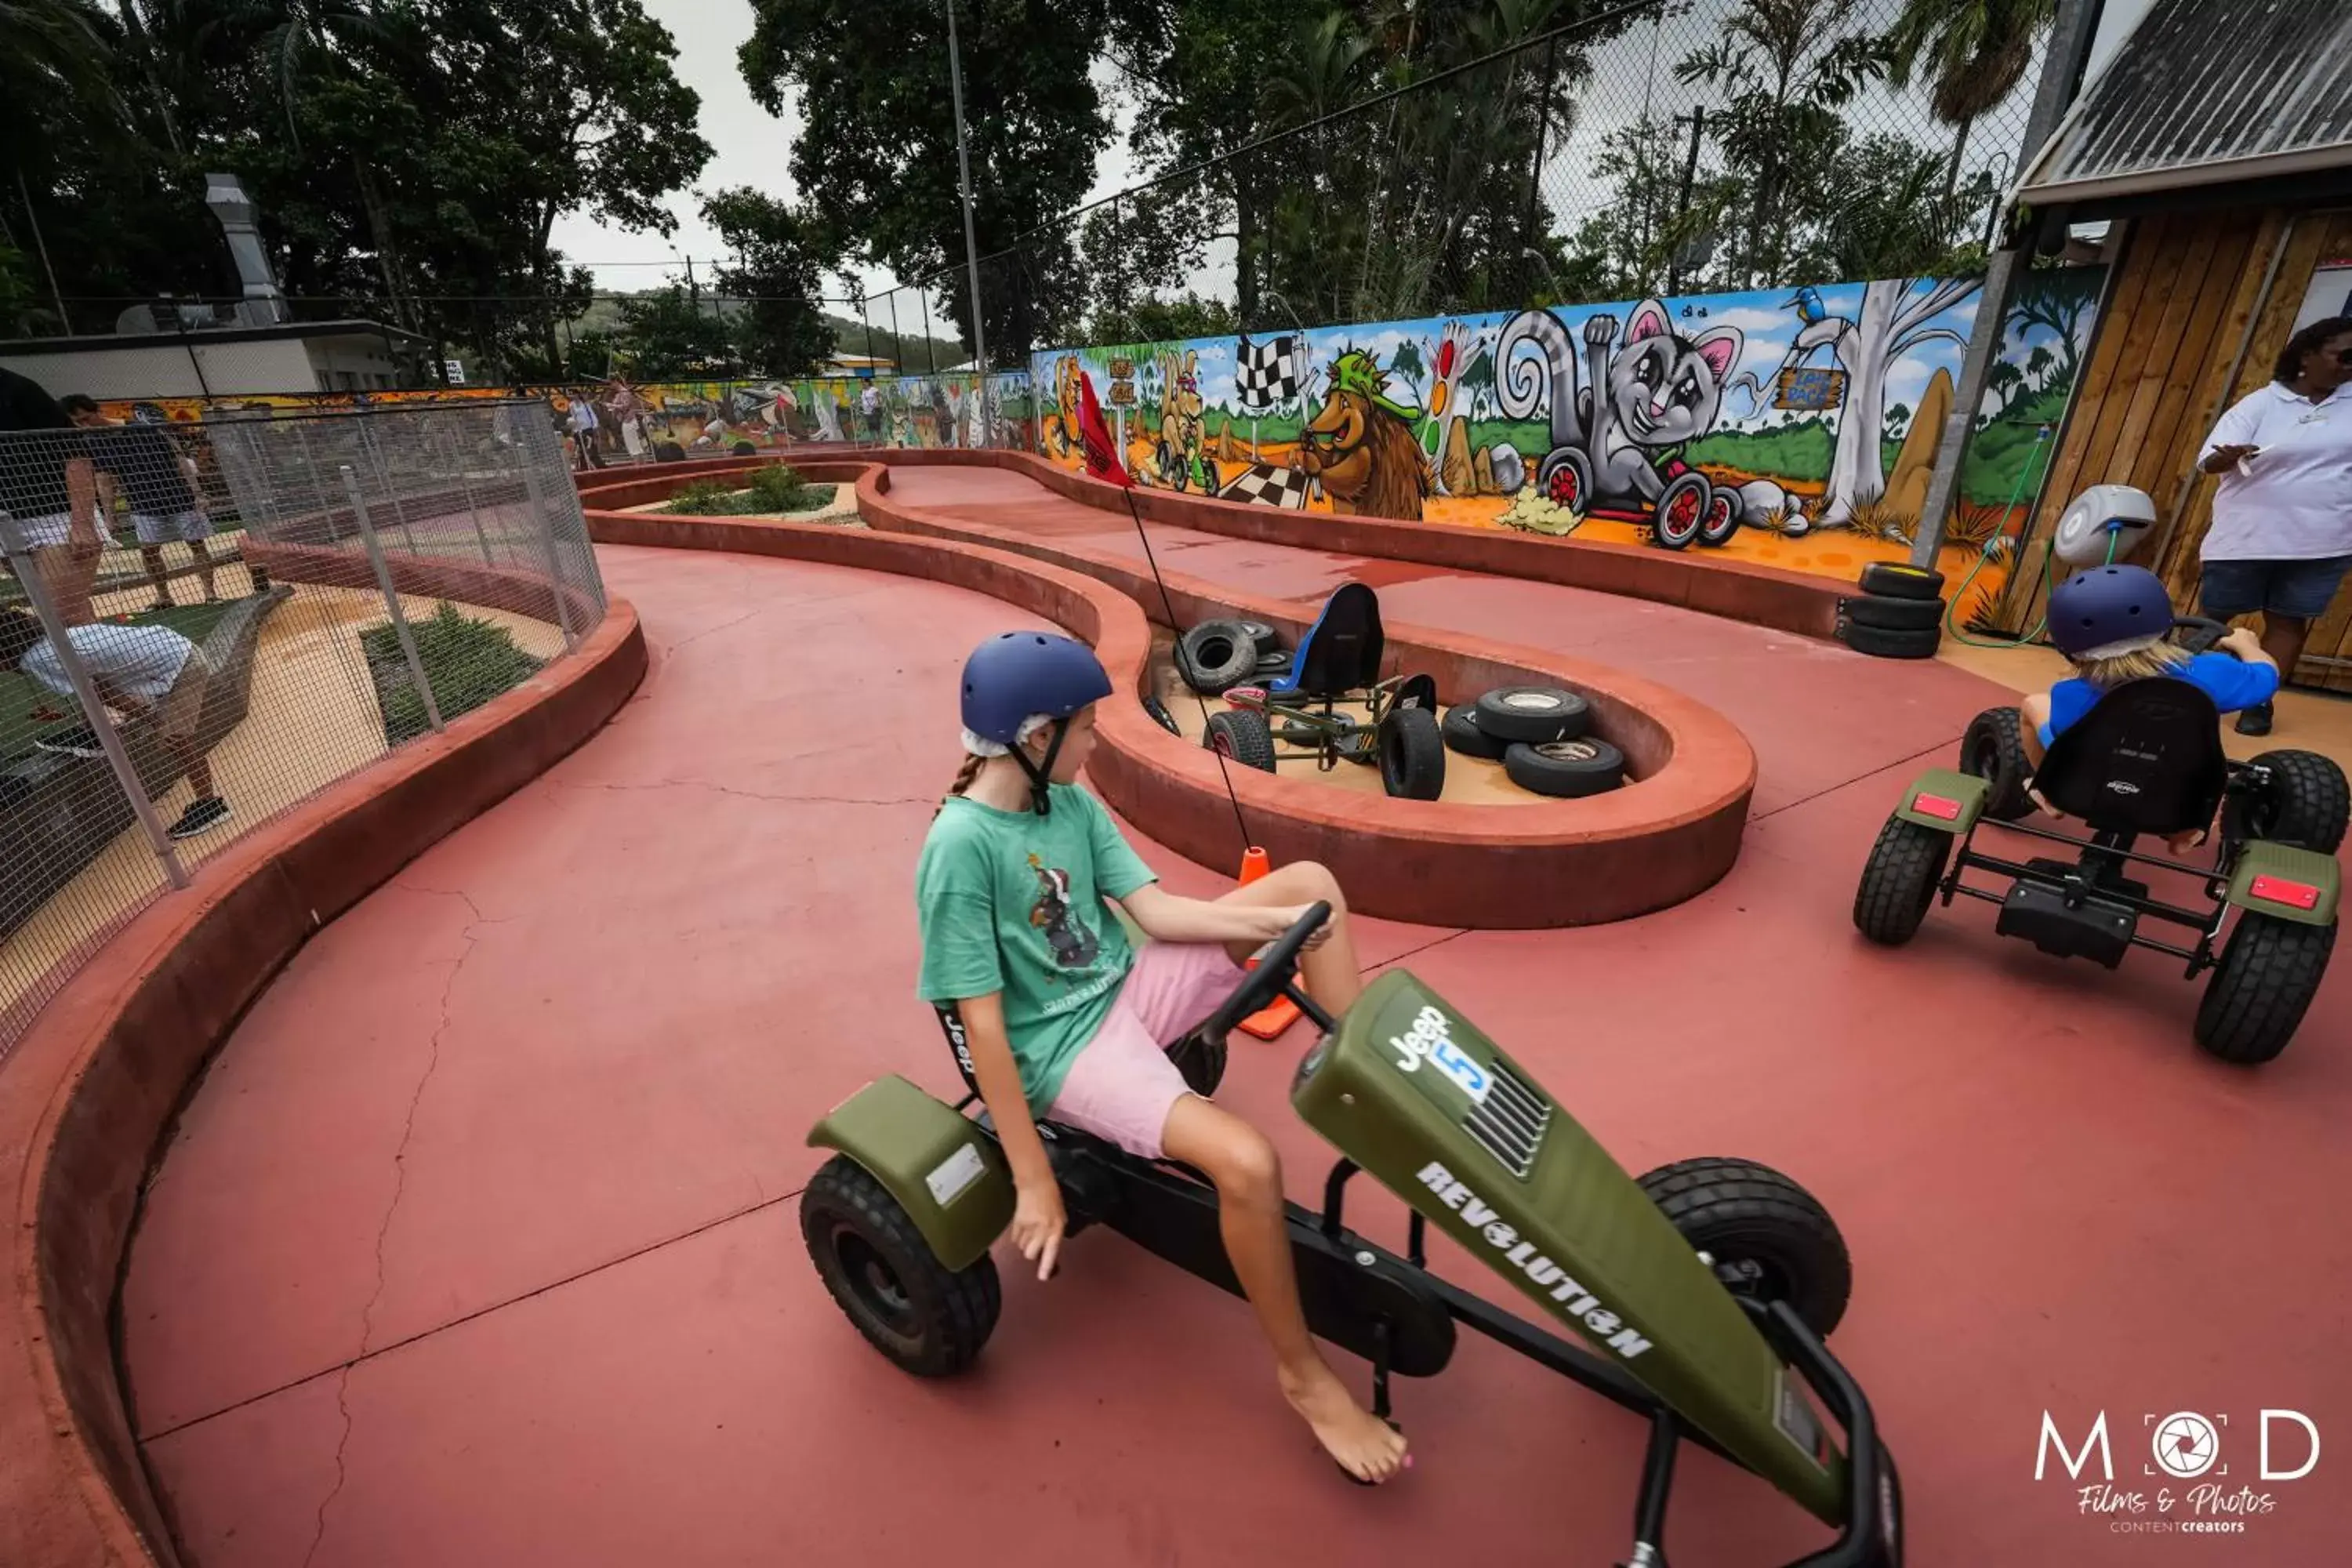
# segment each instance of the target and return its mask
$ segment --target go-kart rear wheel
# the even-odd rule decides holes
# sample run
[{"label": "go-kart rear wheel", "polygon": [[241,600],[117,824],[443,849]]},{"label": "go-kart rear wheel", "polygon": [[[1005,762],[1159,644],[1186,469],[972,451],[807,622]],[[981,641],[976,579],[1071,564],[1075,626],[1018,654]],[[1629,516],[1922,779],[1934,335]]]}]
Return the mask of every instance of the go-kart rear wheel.
[{"label": "go-kart rear wheel", "polygon": [[1672,1163],[1639,1177],[1639,1184],[1696,1249],[1707,1255],[1726,1288],[1766,1300],[1785,1300],[1811,1331],[1825,1340],[1842,1320],[1852,1290],[1851,1258],[1836,1225],[1823,1207],[1794,1180],[1761,1163],[1729,1158],[1698,1158]]},{"label": "go-kart rear wheel", "polygon": [[2336,923],[2315,926],[2249,910],[2241,913],[2207,988],[2194,1025],[2198,1045],[2220,1059],[2248,1065],[2270,1061],[2283,1051],[2299,1026],[2324,977],[2336,936]]},{"label": "go-kart rear wheel", "polygon": [[1393,708],[1382,720],[1377,734],[1378,761],[1384,792],[1392,797],[1436,801],[1443,793],[1446,752],[1436,714],[1428,709],[1417,708]]},{"label": "go-kart rear wheel", "polygon": [[1245,766],[1270,773],[1276,772],[1275,743],[1265,715],[1253,709],[1232,709],[1209,715],[1203,737],[1204,746]]},{"label": "go-kart rear wheel", "polygon": [[2032,814],[2035,806],[2028,793],[2032,769],[2024,748],[2021,713],[2013,706],[1987,710],[1972,721],[1964,737],[1958,763],[1959,771],[1987,781],[1990,786],[1983,810],[1983,816],[1997,821],[2017,821]]},{"label": "go-kart rear wheel", "polygon": [[2334,854],[2343,843],[2352,814],[2352,795],[2342,769],[2330,758],[2307,752],[2283,749],[2256,755],[2250,765],[2268,772],[2269,784],[2247,794],[2242,817],[2246,837],[2301,847],[2324,854]]},{"label": "go-kart rear wheel", "polygon": [[846,1155],[836,1155],[822,1167],[801,1195],[801,1225],[806,1247],[827,1289],[850,1321],[877,1350],[902,1370],[922,1376],[947,1376],[961,1371],[979,1354],[997,1321],[1001,1307],[1001,1288],[992,1259],[985,1254],[963,1270],[948,1270],[936,1258],[912,1219],[877,1177]]},{"label": "go-kart rear wheel", "polygon": [[1868,939],[1882,945],[1898,946],[1907,942],[1916,932],[1930,907],[1949,857],[1952,835],[1897,817],[1889,817],[1874,846],[1858,888],[1853,916],[1854,926]]}]

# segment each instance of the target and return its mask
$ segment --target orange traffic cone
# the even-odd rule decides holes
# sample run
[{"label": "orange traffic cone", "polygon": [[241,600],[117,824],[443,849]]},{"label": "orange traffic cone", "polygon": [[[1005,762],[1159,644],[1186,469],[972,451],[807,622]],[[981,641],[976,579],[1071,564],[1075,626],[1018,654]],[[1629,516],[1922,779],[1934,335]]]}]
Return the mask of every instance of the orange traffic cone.
[{"label": "orange traffic cone", "polygon": [[[1277,996],[1273,1003],[1243,1021],[1242,1028],[1260,1039],[1272,1040],[1283,1034],[1300,1016],[1299,1007],[1286,996]],[[1271,868],[1269,857],[1263,847],[1253,846],[1246,848],[1238,876],[1238,885],[1246,886],[1266,875]],[[1252,959],[1247,967],[1255,970],[1257,962]],[[1303,976],[1298,983],[1304,984]]]}]

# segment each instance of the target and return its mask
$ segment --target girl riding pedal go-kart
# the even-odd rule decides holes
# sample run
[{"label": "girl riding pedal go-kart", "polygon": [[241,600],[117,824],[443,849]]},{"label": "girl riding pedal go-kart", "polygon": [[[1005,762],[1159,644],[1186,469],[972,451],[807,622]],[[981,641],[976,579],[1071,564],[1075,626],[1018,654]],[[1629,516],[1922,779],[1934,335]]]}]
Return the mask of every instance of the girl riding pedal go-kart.
[{"label": "girl riding pedal go-kart", "polygon": [[[2155,574],[2138,565],[2109,565],[2079,573],[2056,587],[2050,597],[2049,640],[2070,662],[2073,673],[2045,692],[2028,696],[2020,706],[2022,746],[2028,764],[2038,768],[2056,735],[2078,723],[2106,692],[2134,680],[2165,676],[2187,681],[2211,698],[2218,712],[2224,715],[2268,704],[2280,688],[2280,670],[2252,631],[2234,629],[2198,654],[2168,640],[2176,619],[2168,593]],[[2206,837],[2202,827],[2169,837],[2174,852],[2184,852]]]}]

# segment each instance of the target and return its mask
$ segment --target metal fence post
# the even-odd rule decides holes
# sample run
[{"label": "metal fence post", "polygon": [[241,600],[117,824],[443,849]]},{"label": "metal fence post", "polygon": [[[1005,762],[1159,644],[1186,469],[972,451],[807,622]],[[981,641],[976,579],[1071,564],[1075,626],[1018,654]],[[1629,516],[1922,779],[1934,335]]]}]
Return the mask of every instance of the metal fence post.
[{"label": "metal fence post", "polygon": [[522,453],[524,483],[530,508],[533,529],[550,576],[550,588],[567,652],[577,651],[578,637],[574,629],[559,560],[556,554],[552,522],[532,452],[526,447]]},{"label": "metal fence post", "polygon": [[359,485],[350,464],[339,465],[354,521],[374,575],[387,605],[390,620],[413,679],[420,693],[430,726],[436,732],[444,730],[443,721],[376,533],[371,524]]},{"label": "metal fence post", "polygon": [[57,611],[47,583],[25,543],[16,519],[0,510],[0,545],[32,605],[85,717],[155,855],[173,889],[186,889],[190,879],[118,733]]}]

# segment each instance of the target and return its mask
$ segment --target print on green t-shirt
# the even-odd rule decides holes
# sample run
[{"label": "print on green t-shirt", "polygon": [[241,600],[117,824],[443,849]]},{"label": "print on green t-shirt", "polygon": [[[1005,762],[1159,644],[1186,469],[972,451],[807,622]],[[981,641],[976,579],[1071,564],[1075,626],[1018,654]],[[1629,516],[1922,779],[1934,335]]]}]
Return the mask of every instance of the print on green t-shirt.
[{"label": "print on green t-shirt", "polygon": [[931,826],[917,866],[916,889],[923,952],[918,994],[925,1000],[941,1004],[1002,992],[1007,1032],[1033,1114],[1049,1108],[1078,1051],[1096,1034],[1133,961],[1125,928],[1101,900],[1123,900],[1155,879],[1092,795],[1076,785],[1053,785],[1049,816],[1003,811],[964,797],[950,797]]}]

